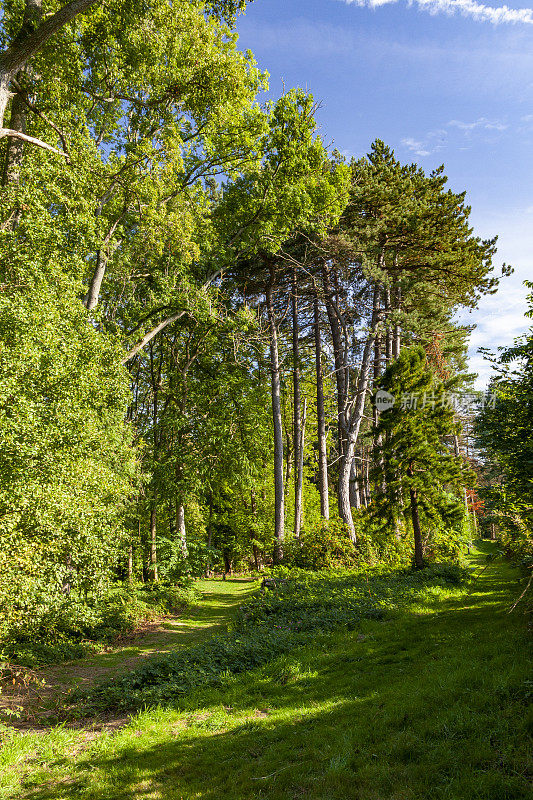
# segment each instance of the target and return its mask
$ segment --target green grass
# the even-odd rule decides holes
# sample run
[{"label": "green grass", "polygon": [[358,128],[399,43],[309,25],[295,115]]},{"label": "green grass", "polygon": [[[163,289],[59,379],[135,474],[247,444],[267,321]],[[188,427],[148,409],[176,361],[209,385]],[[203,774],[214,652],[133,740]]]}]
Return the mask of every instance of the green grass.
[{"label": "green grass", "polygon": [[[139,714],[116,733],[95,734],[58,728],[45,735],[12,736],[4,746],[5,776],[3,797],[37,800],[131,800],[139,798],[158,800],[247,800],[251,798],[333,800],[510,800],[533,797],[528,772],[527,704],[532,690],[524,616],[506,613],[519,591],[516,574],[509,565],[493,561],[470,590],[429,587],[409,609],[390,613],[383,621],[362,620],[357,631],[318,635],[308,645],[239,677],[227,676],[222,687],[199,690],[180,701],[179,709],[153,709]],[[485,562],[480,553],[472,559],[481,567]]]},{"label": "green grass", "polygon": [[97,654],[45,669],[41,673],[50,684],[61,686],[63,690],[73,687],[89,687],[96,678],[109,678],[129,670],[148,657],[190,647],[220,631],[233,619],[239,606],[246,600],[256,583],[248,580],[211,580],[196,580],[194,586],[202,595],[202,602],[186,608],[181,615],[161,622],[156,631],[139,636],[133,643],[113,648],[111,651]]}]

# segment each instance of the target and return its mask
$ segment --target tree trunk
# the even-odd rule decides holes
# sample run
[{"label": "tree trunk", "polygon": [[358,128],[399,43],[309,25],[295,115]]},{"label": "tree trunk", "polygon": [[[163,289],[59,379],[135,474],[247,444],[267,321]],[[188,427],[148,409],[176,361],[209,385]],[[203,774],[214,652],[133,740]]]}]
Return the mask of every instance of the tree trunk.
[{"label": "tree trunk", "polygon": [[293,366],[293,434],[294,446],[293,450],[295,478],[294,485],[294,536],[299,539],[301,525],[302,511],[303,460],[301,456],[301,420],[300,411],[301,403],[300,390],[299,341],[298,308],[296,270],[293,270],[292,283],[292,344]]},{"label": "tree trunk", "polygon": [[89,311],[94,309],[98,304],[100,291],[107,265],[107,257],[102,250],[98,250],[96,266],[94,271],[88,291],[83,300],[84,305]]},{"label": "tree trunk", "polygon": [[227,574],[232,574],[232,565],[229,548],[224,548],[223,552],[224,566],[224,580]]},{"label": "tree trunk", "polygon": [[[22,140],[10,137],[7,142],[5,158],[2,179],[2,184],[6,186],[19,183],[21,166],[23,157],[24,143]],[[10,129],[23,133],[26,131],[26,121],[27,109],[20,93],[16,93],[12,99],[10,119]]]},{"label": "tree trunk", "polygon": [[183,504],[178,502],[176,505],[176,532],[181,550],[185,559],[188,557],[188,551],[186,535],[185,516],[185,510]]},{"label": "tree trunk", "polygon": [[393,342],[394,334],[390,324],[391,300],[391,293],[389,287],[384,287],[384,297],[385,317],[386,325],[385,348],[386,365],[388,366],[391,362],[393,357]]},{"label": "tree trunk", "polygon": [[[9,137],[6,146],[6,150],[2,176],[2,185],[7,186],[19,183],[24,150],[24,141],[18,138]],[[10,114],[10,130],[23,134],[26,133],[27,108],[23,91],[17,91],[12,98]],[[22,29],[34,29],[40,22],[42,18],[42,0],[26,0]],[[22,215],[21,207],[17,205],[11,212],[10,218],[4,225],[13,230],[18,224]],[[15,74],[19,84],[23,82],[24,70],[21,70]]]},{"label": "tree trunk", "polygon": [[[383,321],[383,311],[381,307],[381,287],[377,286],[377,302],[374,307],[374,311],[376,322],[380,329],[374,340],[373,388],[374,392],[377,390],[377,385],[382,372],[382,368],[383,350],[382,349],[383,339],[381,331],[381,324]],[[382,437],[375,435],[373,439],[373,456],[374,464],[379,466],[380,478],[376,483],[382,496],[386,493],[386,487],[384,473],[384,464],[382,452]],[[375,403],[373,409],[373,423],[375,428],[378,424],[379,420],[379,412]]]},{"label": "tree trunk", "polygon": [[298,539],[303,522],[303,466],[305,438],[306,416],[306,411],[307,407],[306,398],[304,398],[304,402],[301,425],[299,451],[299,459],[297,467],[295,494],[295,535]]},{"label": "tree trunk", "polygon": [[411,515],[413,527],[414,539],[414,553],[415,567],[418,569],[423,568],[424,564],[423,557],[423,545],[420,524],[417,494],[416,490],[410,488],[410,495]]},{"label": "tree trunk", "polygon": [[152,576],[154,582],[158,582],[157,552],[157,544],[156,540],[157,528],[157,519],[156,500],[154,500],[150,510],[150,561]]},{"label": "tree trunk", "polygon": [[[252,546],[255,567],[257,571],[263,571],[263,565],[262,554],[257,544],[254,542]],[[251,505],[251,509],[252,515],[255,521],[257,518],[257,505],[255,493],[253,487],[252,487],[250,491]]]},{"label": "tree trunk", "polygon": [[26,0],[26,4],[22,27],[8,48],[0,54],[0,127],[3,126],[5,113],[10,97],[10,84],[15,76],[55,33],[76,16],[88,10],[97,0],[74,0],[66,4],[54,14],[48,17],[40,24],[36,25],[42,4],[41,0]]},{"label": "tree trunk", "polygon": [[[401,330],[399,322],[394,323],[393,346],[393,350],[392,354],[394,359],[399,358],[401,347]],[[401,286],[397,281],[394,294],[395,310],[399,312],[401,310],[402,300]]]},{"label": "tree trunk", "polygon": [[314,295],[314,328],[315,350],[316,378],[317,402],[317,421],[319,488],[321,509],[321,516],[328,521],[330,515],[329,506],[328,480],[327,447],[325,421],[324,394],[323,386],[321,338],[318,293]]},{"label": "tree trunk", "polygon": [[286,429],[285,434],[286,439],[285,456],[285,465],[284,488],[284,499],[287,492],[292,473],[293,460],[292,455],[292,445],[290,437],[289,431],[290,430]]},{"label": "tree trunk", "polygon": [[283,437],[281,403],[279,356],[278,349],[277,326],[273,302],[273,276],[266,290],[266,300],[270,332],[271,389],[274,438],[274,470],[275,492],[275,522],[274,529],[275,541],[273,559],[275,564],[280,563],[283,557],[284,523],[284,492],[283,469]]},{"label": "tree trunk", "polygon": [[369,380],[371,356],[374,333],[372,331],[366,342],[356,388],[356,394],[353,401],[353,407],[350,414],[350,422],[346,452],[341,460],[338,489],[339,515],[348,527],[350,537],[355,544],[356,534],[350,504],[350,478],[357,440],[362,419]]},{"label": "tree trunk", "polygon": [[352,463],[350,478],[350,504],[352,508],[360,509],[361,505],[359,487],[359,482],[357,470],[357,463],[355,457],[353,458]]},{"label": "tree trunk", "polygon": [[133,579],[133,543],[130,539],[128,550],[128,583],[132,583]]},{"label": "tree trunk", "polygon": [[366,503],[367,508],[371,504],[372,498],[371,490],[370,486],[369,467],[369,457],[370,453],[367,449],[365,458],[364,469],[364,484]]},{"label": "tree trunk", "polygon": [[[463,498],[465,509],[465,513],[469,534],[471,533],[470,514],[469,510],[467,490],[466,486],[463,486]],[[457,434],[454,434],[454,453],[456,458],[460,458],[460,452],[459,439]]]},{"label": "tree trunk", "polygon": [[369,382],[371,359],[377,321],[377,308],[379,292],[377,284],[374,289],[372,322],[371,331],[365,344],[355,394],[350,404],[349,411],[346,417],[347,425],[347,448],[341,460],[338,487],[338,495],[339,515],[348,527],[350,537],[355,544],[356,536],[350,504],[350,478],[355,451],[361,423],[363,417],[365,402]]},{"label": "tree trunk", "polygon": [[346,360],[339,312],[335,302],[327,270],[324,266],[323,273],[323,280],[325,304],[331,331],[334,359],[337,394],[338,436],[338,455],[342,456],[346,448],[346,409],[347,395]]}]

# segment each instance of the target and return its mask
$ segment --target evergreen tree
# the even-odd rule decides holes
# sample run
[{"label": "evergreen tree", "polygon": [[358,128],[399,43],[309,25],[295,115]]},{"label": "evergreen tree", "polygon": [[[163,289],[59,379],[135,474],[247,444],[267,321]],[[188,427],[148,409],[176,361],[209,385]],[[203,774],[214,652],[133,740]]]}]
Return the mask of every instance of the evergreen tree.
[{"label": "evergreen tree", "polygon": [[413,346],[403,350],[398,358],[389,365],[379,382],[379,389],[393,395],[395,402],[391,408],[382,411],[374,433],[381,437],[381,459],[388,489],[387,499],[378,502],[379,515],[392,520],[399,511],[405,515],[410,513],[414,538],[414,562],[417,569],[424,566],[424,538],[428,536],[432,528],[444,523],[452,526],[462,518],[463,508],[461,501],[453,493],[463,479],[464,466],[451,452],[445,438],[453,435],[456,429],[453,410],[447,402],[447,386],[437,379],[429,368],[425,352],[421,346]]}]

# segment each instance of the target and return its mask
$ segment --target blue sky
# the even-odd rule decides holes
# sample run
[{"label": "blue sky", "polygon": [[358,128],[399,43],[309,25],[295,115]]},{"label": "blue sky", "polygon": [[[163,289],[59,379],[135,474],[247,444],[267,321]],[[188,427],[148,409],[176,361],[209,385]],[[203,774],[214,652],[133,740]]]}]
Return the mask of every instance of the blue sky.
[{"label": "blue sky", "polygon": [[271,92],[275,97],[294,85],[308,89],[322,105],[317,115],[322,137],[348,156],[365,154],[376,137],[393,147],[398,158],[405,162],[417,161],[427,171],[444,162],[452,190],[466,190],[476,234],[487,237],[499,234],[497,264],[504,262],[514,265],[515,274],[503,282],[497,295],[482,299],[478,310],[461,318],[478,326],[471,339],[471,367],[480,373],[478,385],[485,386],[489,368],[476,353],[477,346],[505,346],[532,323],[524,318],[526,291],[521,282],[533,275],[533,10],[525,3],[514,0],[511,7],[468,0],[361,0],[351,3],[340,0],[254,0],[238,23],[241,49],[251,48],[261,68],[269,71]]}]

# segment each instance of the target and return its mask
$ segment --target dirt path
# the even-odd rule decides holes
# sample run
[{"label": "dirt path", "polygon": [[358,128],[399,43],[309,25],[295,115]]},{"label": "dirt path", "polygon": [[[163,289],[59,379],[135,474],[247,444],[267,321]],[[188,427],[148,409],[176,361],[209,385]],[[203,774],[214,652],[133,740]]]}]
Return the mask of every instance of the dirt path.
[{"label": "dirt path", "polygon": [[39,726],[45,719],[49,720],[57,701],[66,697],[71,690],[78,687],[85,688],[99,680],[115,676],[133,669],[143,660],[153,655],[167,653],[180,648],[189,647],[214,635],[232,620],[238,608],[256,585],[256,581],[236,578],[224,581],[220,579],[198,580],[194,586],[203,594],[198,604],[188,608],[179,616],[173,616],[147,626],[128,643],[102,653],[39,670],[36,675],[43,682],[40,686],[32,685],[27,690],[11,692],[7,688],[0,696],[0,712],[10,709],[14,710],[18,716],[10,718],[10,724],[23,728]]}]

